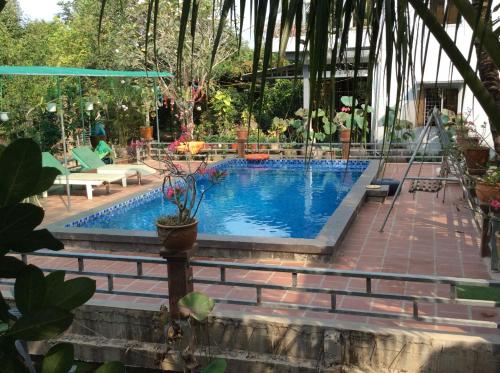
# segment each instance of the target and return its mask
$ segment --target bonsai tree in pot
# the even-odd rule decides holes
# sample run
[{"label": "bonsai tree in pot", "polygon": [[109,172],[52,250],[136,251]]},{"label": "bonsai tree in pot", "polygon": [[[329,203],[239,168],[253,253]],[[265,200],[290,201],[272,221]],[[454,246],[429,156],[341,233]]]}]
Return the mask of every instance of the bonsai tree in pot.
[{"label": "bonsai tree in pot", "polygon": [[[158,235],[162,242],[165,249],[173,251],[185,251],[190,249],[196,240],[197,236],[197,224],[196,215],[206,192],[223,179],[228,174],[224,171],[221,171],[214,168],[207,168],[206,158],[201,162],[193,172],[189,163],[187,168],[173,162],[169,153],[163,161],[166,173],[163,180],[162,188],[162,192],[165,199],[176,206],[177,211],[175,214],[159,217],[156,222]],[[201,191],[198,190],[197,181],[203,178],[209,181]]]}]

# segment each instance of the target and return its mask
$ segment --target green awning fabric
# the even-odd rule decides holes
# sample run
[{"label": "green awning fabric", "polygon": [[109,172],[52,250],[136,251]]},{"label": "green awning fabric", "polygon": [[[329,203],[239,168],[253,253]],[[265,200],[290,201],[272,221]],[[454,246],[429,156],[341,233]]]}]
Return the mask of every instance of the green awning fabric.
[{"label": "green awning fabric", "polygon": [[67,67],[27,66],[0,66],[0,75],[19,75],[42,76],[77,76],[100,77],[118,77],[141,78],[172,77],[174,75],[168,72],[148,71],[127,71],[105,70],[90,69]]}]

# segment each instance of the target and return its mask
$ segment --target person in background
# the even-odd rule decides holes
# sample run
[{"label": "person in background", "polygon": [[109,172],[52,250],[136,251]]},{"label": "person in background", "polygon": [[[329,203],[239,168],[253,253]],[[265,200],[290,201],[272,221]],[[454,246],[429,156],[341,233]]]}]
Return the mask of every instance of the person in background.
[{"label": "person in background", "polygon": [[101,119],[101,115],[99,111],[96,116],[94,125],[92,127],[91,132],[91,136],[102,136],[106,137],[105,125],[104,124],[103,120]]}]

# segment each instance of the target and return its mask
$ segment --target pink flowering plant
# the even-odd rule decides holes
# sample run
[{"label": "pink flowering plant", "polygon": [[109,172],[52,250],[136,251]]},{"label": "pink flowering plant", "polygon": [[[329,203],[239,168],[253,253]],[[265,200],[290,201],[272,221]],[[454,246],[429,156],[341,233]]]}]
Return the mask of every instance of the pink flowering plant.
[{"label": "pink flowering plant", "polygon": [[490,203],[490,210],[494,212],[499,212],[500,210],[500,201],[498,200],[491,200]]},{"label": "pink flowering plant", "polygon": [[[165,199],[175,205],[177,209],[177,214],[161,217],[156,221],[163,225],[184,225],[189,224],[195,221],[195,217],[206,192],[226,177],[227,172],[208,167],[205,159],[201,162],[193,172],[189,164],[187,168],[174,162],[168,153],[164,161],[166,174],[163,181],[162,188],[162,192]],[[204,178],[209,182],[200,190],[198,189],[197,180]]]}]

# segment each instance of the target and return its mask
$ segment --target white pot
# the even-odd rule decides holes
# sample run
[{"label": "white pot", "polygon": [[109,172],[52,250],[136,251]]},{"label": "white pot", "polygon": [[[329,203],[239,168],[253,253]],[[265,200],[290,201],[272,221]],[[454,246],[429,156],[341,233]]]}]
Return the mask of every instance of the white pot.
[{"label": "white pot", "polygon": [[52,113],[57,111],[57,104],[52,102],[48,102],[50,103],[47,103],[47,110],[48,112],[52,112]]},{"label": "white pot", "polygon": [[6,112],[0,112],[0,121],[5,122],[9,120],[8,113]]},{"label": "white pot", "polygon": [[85,110],[88,111],[92,111],[93,109],[93,102],[86,102],[85,105]]}]

